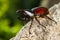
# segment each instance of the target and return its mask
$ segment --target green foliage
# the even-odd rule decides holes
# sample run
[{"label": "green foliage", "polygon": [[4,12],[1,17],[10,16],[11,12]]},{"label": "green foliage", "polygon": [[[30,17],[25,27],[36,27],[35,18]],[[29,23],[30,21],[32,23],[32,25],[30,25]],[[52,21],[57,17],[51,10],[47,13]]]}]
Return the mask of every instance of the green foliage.
[{"label": "green foliage", "polygon": [[39,5],[40,0],[0,0],[0,40],[8,40],[12,37],[16,35],[16,34],[22,27],[24,22],[20,20],[17,19],[16,10],[21,9],[19,8],[24,8],[28,9],[29,8],[30,9],[31,8]]}]

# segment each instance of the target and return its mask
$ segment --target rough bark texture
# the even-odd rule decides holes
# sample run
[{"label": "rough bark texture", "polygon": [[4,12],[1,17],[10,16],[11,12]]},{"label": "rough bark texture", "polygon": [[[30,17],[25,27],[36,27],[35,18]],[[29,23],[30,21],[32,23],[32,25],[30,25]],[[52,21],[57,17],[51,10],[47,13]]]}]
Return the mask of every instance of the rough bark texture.
[{"label": "rough bark texture", "polygon": [[43,25],[47,28],[42,27],[44,26],[39,25],[37,21],[34,19],[33,24],[30,30],[31,34],[29,34],[29,30],[30,24],[32,22],[28,22],[19,32],[20,33],[16,33],[18,34],[13,38],[9,39],[12,40],[60,40],[60,3],[57,4],[53,6],[49,9],[49,14],[46,16],[50,16],[49,17],[57,22],[57,24],[53,21],[52,21],[47,18],[38,18],[38,19],[42,25]]}]

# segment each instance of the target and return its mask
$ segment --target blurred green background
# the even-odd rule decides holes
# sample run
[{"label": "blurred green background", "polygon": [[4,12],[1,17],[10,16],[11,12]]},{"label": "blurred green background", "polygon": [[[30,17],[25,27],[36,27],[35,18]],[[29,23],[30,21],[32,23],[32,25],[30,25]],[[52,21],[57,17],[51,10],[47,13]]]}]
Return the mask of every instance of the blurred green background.
[{"label": "blurred green background", "polygon": [[23,25],[23,21],[17,19],[16,10],[23,8],[24,9],[31,9],[32,8],[40,5],[40,1],[42,0],[0,0],[0,40],[8,40],[16,35],[17,32],[21,29]]}]

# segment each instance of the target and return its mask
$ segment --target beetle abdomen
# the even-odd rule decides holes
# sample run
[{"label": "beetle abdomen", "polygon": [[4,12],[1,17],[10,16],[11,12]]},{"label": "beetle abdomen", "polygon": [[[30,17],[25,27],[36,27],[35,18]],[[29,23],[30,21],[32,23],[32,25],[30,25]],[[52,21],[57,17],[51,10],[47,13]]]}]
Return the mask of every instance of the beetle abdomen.
[{"label": "beetle abdomen", "polygon": [[44,7],[39,7],[35,9],[34,12],[35,14],[40,16],[43,15],[44,15],[48,13],[48,9]]}]

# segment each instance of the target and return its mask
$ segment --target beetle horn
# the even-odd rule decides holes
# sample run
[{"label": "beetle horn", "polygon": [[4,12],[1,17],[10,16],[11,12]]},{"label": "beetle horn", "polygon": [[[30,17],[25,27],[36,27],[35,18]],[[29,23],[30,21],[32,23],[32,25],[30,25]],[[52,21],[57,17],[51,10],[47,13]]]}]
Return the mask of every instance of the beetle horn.
[{"label": "beetle horn", "polygon": [[25,10],[21,9],[16,11],[17,13],[24,12],[24,11]]}]

